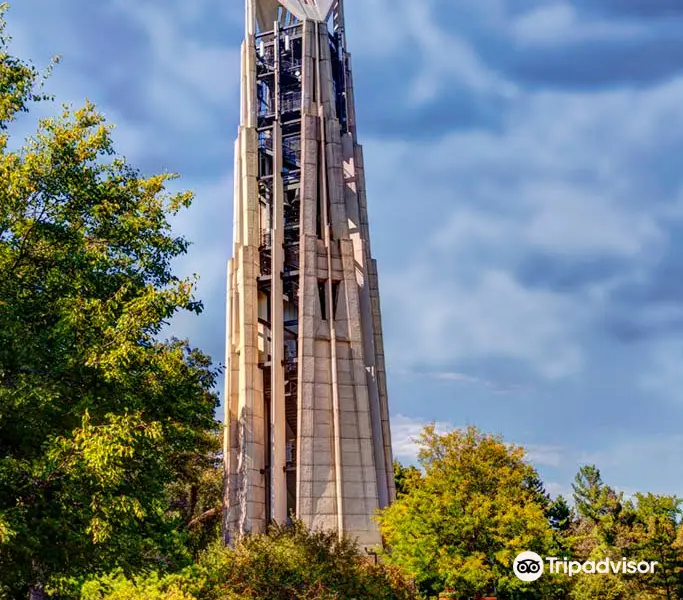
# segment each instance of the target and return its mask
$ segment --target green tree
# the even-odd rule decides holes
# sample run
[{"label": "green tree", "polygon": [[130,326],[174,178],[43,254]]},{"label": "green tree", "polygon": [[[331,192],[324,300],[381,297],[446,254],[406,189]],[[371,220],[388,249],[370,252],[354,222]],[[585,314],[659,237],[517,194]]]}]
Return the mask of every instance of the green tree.
[{"label": "green tree", "polygon": [[171,514],[180,522],[187,536],[186,545],[195,556],[218,538],[220,531],[224,479],[222,455],[222,434],[212,432],[205,437],[202,451],[193,450],[180,457],[177,478],[168,487]]},{"label": "green tree", "polygon": [[646,577],[639,575],[634,581],[640,589],[656,591],[660,597],[672,600],[680,597],[681,587],[681,571],[683,571],[683,553],[677,543],[677,539],[681,521],[681,500],[676,497],[636,493],[635,498],[634,522],[632,532],[632,542],[629,547],[631,556],[637,560],[658,562],[653,574]]},{"label": "green tree", "polygon": [[[645,597],[638,597],[633,587],[622,575],[608,574],[603,574],[599,575],[582,573],[573,577],[572,586],[569,598],[573,600],[645,600]],[[596,555],[595,560],[600,560]]]},{"label": "green tree", "polygon": [[653,600],[657,598],[676,599],[680,597],[681,572],[683,555],[679,543],[681,536],[681,501],[675,497],[636,493],[632,499],[626,499],[603,482],[599,470],[594,466],[583,466],[576,477],[574,488],[576,504],[579,511],[579,519],[571,523],[565,535],[573,559],[582,561],[609,558],[619,561],[622,557],[632,561],[658,561],[654,574],[650,575],[637,574],[580,575],[574,578],[571,598],[576,600],[609,599],[624,599]]},{"label": "green tree", "polygon": [[590,523],[596,525],[594,532],[600,543],[607,547],[615,545],[618,532],[620,527],[629,516],[628,511],[624,511],[623,493],[619,493],[603,482],[600,471],[595,465],[585,465],[580,468],[572,485],[575,504],[578,513]]},{"label": "green tree", "polygon": [[395,460],[393,464],[394,470],[394,477],[397,497],[410,492],[421,480],[421,471],[412,465],[406,466],[402,465],[399,461]]},{"label": "green tree", "polygon": [[39,598],[73,578],[119,566],[132,570],[150,564],[168,566],[186,559],[168,502],[168,484],[181,476],[189,457],[198,452],[215,423],[216,396],[212,391],[217,373],[206,356],[179,340],[159,341],[163,328],[178,311],[200,312],[202,306],[193,296],[193,282],[174,277],[170,262],[187,250],[188,242],[172,235],[167,217],[190,205],[191,193],[167,194],[165,188],[169,174],[145,178],[115,154],[108,126],[92,105],[41,121],[37,133],[17,151],[8,151],[10,123],[37,98],[38,73],[31,66],[10,54],[0,14],[0,228],[0,596]]},{"label": "green tree", "polygon": [[421,481],[381,513],[379,520],[382,532],[391,550],[386,560],[405,569],[425,593],[437,593],[445,589],[451,590],[459,597],[469,597],[496,591],[500,598],[510,598],[512,594],[525,592],[527,598],[551,598],[563,586],[551,576],[530,584],[522,584],[512,572],[513,559],[520,551],[529,550],[548,556],[554,552],[552,531],[546,516],[537,474],[525,460],[523,448],[505,444],[499,437],[483,434],[473,427],[441,435],[430,425],[421,435],[419,460],[425,472]]},{"label": "green tree", "polygon": [[550,522],[552,528],[559,532],[567,532],[574,518],[573,510],[562,495],[559,495],[555,500],[551,502],[548,511],[548,515]]},{"label": "green tree", "polygon": [[595,465],[584,465],[579,470],[572,485],[574,500],[579,514],[595,523],[600,522],[603,517],[617,514],[621,508],[622,495],[617,493],[610,487],[603,482],[600,471]]}]

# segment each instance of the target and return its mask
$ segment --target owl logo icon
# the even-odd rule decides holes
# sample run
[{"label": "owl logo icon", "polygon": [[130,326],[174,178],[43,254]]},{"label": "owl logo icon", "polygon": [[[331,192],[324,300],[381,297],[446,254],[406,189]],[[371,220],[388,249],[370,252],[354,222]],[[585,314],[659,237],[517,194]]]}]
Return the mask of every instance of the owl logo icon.
[{"label": "owl logo icon", "polygon": [[513,570],[518,579],[527,582],[535,581],[540,578],[543,573],[543,559],[536,553],[529,551],[525,551],[516,556],[513,563]]}]

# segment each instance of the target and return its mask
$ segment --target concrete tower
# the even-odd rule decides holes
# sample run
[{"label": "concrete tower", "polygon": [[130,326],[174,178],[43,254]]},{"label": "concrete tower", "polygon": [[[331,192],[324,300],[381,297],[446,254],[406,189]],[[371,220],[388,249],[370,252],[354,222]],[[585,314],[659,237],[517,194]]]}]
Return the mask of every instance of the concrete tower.
[{"label": "concrete tower", "polygon": [[395,495],[376,262],[371,258],[361,146],[357,145],[350,57],[346,51],[342,0],[246,0],[246,33],[242,47],[241,120],[235,148],[234,253],[228,265],[225,461],[226,479],[224,534],[227,543],[247,532],[263,532],[270,521],[284,523],[293,514],[311,527],[348,532],[366,547],[382,543],[372,513],[391,502]]}]

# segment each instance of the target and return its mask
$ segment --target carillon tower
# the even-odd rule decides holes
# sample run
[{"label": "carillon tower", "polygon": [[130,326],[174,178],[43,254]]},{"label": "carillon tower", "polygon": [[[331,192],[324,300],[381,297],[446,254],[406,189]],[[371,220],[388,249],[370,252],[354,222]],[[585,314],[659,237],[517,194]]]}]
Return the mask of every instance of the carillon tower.
[{"label": "carillon tower", "polygon": [[234,253],[228,265],[225,436],[226,491],[223,527],[226,543],[247,532],[263,532],[269,522],[285,523],[293,515],[311,527],[348,532],[366,547],[382,543],[372,515],[395,498],[386,381],[376,263],[371,256],[362,151],[357,142],[350,58],[346,48],[342,0],[246,0],[246,31],[242,49],[241,86],[241,120],[235,148]]}]

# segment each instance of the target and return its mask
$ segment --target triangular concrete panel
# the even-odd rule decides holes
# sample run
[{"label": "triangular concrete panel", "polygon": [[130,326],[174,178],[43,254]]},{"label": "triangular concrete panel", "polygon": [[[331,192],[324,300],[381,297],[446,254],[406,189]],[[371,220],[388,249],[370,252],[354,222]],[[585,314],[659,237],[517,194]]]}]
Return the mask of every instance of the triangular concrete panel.
[{"label": "triangular concrete panel", "polygon": [[301,20],[306,19],[314,20],[322,22],[326,20],[332,8],[337,0],[279,0],[282,5]]},{"label": "triangular concrete panel", "polygon": [[277,19],[277,10],[278,6],[282,6],[288,11],[300,20],[308,19],[323,22],[327,20],[333,8],[338,2],[338,0],[252,0],[254,4],[256,17],[259,23],[263,27],[267,27]]}]

